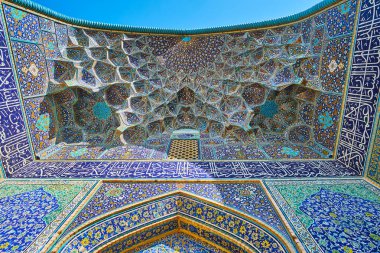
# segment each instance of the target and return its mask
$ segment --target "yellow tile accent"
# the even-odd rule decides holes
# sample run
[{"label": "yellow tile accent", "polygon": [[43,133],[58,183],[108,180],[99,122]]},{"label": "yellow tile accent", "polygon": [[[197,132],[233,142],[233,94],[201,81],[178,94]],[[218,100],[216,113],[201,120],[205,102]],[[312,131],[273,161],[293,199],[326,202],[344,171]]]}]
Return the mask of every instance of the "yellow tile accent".
[{"label": "yellow tile accent", "polygon": [[187,159],[185,160],[198,159],[199,157],[198,149],[199,143],[198,145],[198,140],[172,140],[171,143],[169,152],[168,157],[168,159],[172,160],[177,159]]}]

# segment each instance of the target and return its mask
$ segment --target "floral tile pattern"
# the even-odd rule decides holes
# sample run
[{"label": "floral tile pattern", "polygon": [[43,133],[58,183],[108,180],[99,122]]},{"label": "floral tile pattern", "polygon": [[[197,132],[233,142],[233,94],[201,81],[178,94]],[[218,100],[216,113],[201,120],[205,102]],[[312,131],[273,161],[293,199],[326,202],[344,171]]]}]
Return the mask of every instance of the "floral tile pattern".
[{"label": "floral tile pattern", "polygon": [[31,252],[37,252],[42,248],[62,223],[70,212],[74,210],[86,194],[93,184],[89,182],[63,182],[45,181],[41,182],[21,181],[7,181],[0,185],[0,248],[2,252],[23,252],[27,249]]},{"label": "floral tile pattern", "polygon": [[187,183],[182,184],[168,183],[104,183],[88,203],[76,217],[63,234],[67,234],[85,222],[111,211],[152,198],[156,198],[171,193],[179,191],[187,193],[213,201],[237,210],[262,221],[275,229],[285,237],[289,239],[288,233],[271,203],[261,187],[260,183],[238,184],[225,184],[221,183],[213,184],[209,183],[205,184]]},{"label": "floral tile pattern", "polygon": [[253,248],[259,251],[274,252],[289,252],[276,236],[272,235],[269,231],[259,227],[253,223],[228,212],[220,209],[186,197],[179,196],[177,197],[171,197],[163,199],[157,202],[153,202],[141,207],[127,211],[106,219],[90,227],[75,234],[71,237],[65,240],[60,252],[72,252],[83,248],[89,251],[99,248],[100,245],[106,243],[110,238],[114,238],[124,232],[129,231],[139,225],[140,223],[153,222],[161,217],[174,217],[175,214],[184,214],[206,224],[222,229],[223,233],[236,236],[241,241]]},{"label": "floral tile pattern", "polygon": [[[45,216],[56,210],[58,206],[56,198],[41,188],[31,191],[5,198],[0,199],[0,213],[2,217],[1,227],[6,228],[0,230],[1,237],[0,244],[0,248],[8,252],[15,251],[20,252],[24,251],[43,230],[46,226],[44,220]],[[16,210],[13,212],[9,212],[9,210]]]},{"label": "floral tile pattern", "polygon": [[263,221],[272,226],[280,232],[287,238],[287,233],[285,228],[261,186],[260,183],[235,184],[229,183],[207,184],[198,184],[194,183],[192,184],[189,183],[176,186],[182,191],[187,192],[219,203],[233,208]]},{"label": "floral tile pattern", "polygon": [[[64,252],[80,252],[98,249],[115,237],[129,233],[124,240],[111,244],[104,252],[117,252],[152,238],[152,243],[134,248],[135,252],[172,252],[176,251],[221,252],[206,242],[213,242],[232,252],[254,251],[269,252],[295,252],[285,224],[271,202],[272,197],[307,252],[380,252],[380,190],[362,180],[337,178],[366,175],[373,180],[380,183],[378,119],[375,128],[379,94],[380,1],[348,0],[294,24],[267,29],[203,36],[169,36],[113,33],[108,31],[77,28],[33,14],[27,10],[2,4],[3,15],[0,22],[0,167],[7,177],[32,178],[66,178],[71,180],[0,180],[0,252],[41,252],[44,246],[59,242],[50,239],[61,229],[63,233],[59,240],[72,235],[60,250]],[[201,157],[205,160],[229,160],[225,161],[164,161],[174,130],[192,127],[199,131]],[[99,183],[99,187],[83,206],[78,207],[98,181],[83,181],[83,178],[181,179],[181,182],[143,183]],[[269,180],[264,183],[272,196],[258,182],[240,183],[231,179],[338,177],[334,180]],[[186,182],[187,179],[230,179],[230,182]],[[71,235],[80,226],[101,216],[106,218]],[[103,215],[125,208],[111,218]],[[61,226],[71,216],[69,226]],[[165,236],[156,241],[155,235]],[[114,159],[131,161],[108,161]]]},{"label": "floral tile pattern", "polygon": [[151,183],[143,184],[104,183],[90,201],[77,216],[67,229],[65,233],[70,231],[87,221],[92,219],[98,216],[125,206],[145,200],[157,196],[177,190],[177,186],[174,184],[149,184]]},{"label": "floral tile pattern", "polygon": [[379,252],[379,238],[380,190],[362,180],[342,180],[308,181],[299,180],[289,181],[278,181],[266,182],[272,195],[290,223],[295,229],[297,235],[308,252]]},{"label": "floral tile pattern", "polygon": [[157,241],[150,245],[146,245],[141,249],[136,250],[133,252],[144,253],[149,253],[168,252],[166,253],[182,252],[186,253],[188,252],[211,253],[213,252],[218,253],[223,251],[216,248],[210,246],[187,235],[182,233],[177,233],[179,234],[174,234],[163,238],[163,239]]},{"label": "floral tile pattern", "polygon": [[55,139],[55,129],[54,120],[53,120],[55,116],[54,112],[49,109],[50,108],[51,101],[47,100],[42,97],[37,98],[24,99],[24,107],[26,114],[28,123],[29,131],[30,131],[33,145],[38,145],[33,148],[38,152],[47,148],[54,145]]},{"label": "floral tile pattern", "polygon": [[[318,111],[316,112],[316,116],[314,121],[315,133],[317,133],[316,137],[315,137],[318,143],[323,143],[326,148],[330,150],[334,150],[335,140],[331,137],[333,137],[337,130],[339,122],[339,112],[341,108],[341,102],[338,96],[330,95],[322,95],[317,101],[317,105]],[[326,106],[327,103],[330,106]]]},{"label": "floral tile pattern", "polygon": [[[338,104],[343,100],[356,12],[357,1],[350,0],[327,10],[328,16],[319,15],[285,27],[268,29],[263,32],[251,31],[247,32],[204,36],[171,36],[118,34],[88,29],[80,29],[31,14],[15,7],[5,6],[6,19],[16,56],[16,65],[23,96],[42,95],[56,104],[49,109],[57,116],[50,119],[57,133],[52,145],[67,143],[81,145],[87,142],[88,150],[100,148],[102,152],[77,156],[75,160],[84,159],[100,160],[109,158],[151,160],[167,159],[165,144],[155,148],[145,145],[149,139],[172,134],[175,130],[195,127],[202,135],[219,141],[200,140],[208,145],[200,148],[202,159],[228,160],[305,159],[327,159],[334,153],[337,134],[335,126],[340,122],[342,108],[338,105],[332,114],[320,117],[332,117],[334,126],[326,137],[324,131],[315,128],[313,119],[322,107],[330,108],[329,100],[321,99],[334,93]],[[52,156],[39,156],[40,159],[70,159],[70,149],[61,149]],[[275,134],[287,141],[283,145],[260,138],[264,134]],[[41,143],[46,143],[43,136],[37,135],[32,140],[35,153],[40,152]],[[326,154],[322,154],[313,148],[318,145],[322,146]],[[26,28],[25,24],[31,22],[37,25]],[[39,52],[35,56],[26,52]],[[20,38],[29,43],[19,42]],[[21,37],[28,34],[28,39]]]},{"label": "floral tile pattern", "polygon": [[[352,197],[347,194],[338,193],[328,190],[322,189],[317,193],[312,195],[301,204],[300,210],[313,219],[313,223],[308,230],[325,252],[338,252],[343,251],[364,252],[378,252],[380,248],[379,242],[380,238],[380,202],[375,203],[365,199]],[[325,203],[330,204],[327,208]],[[360,238],[360,240],[356,240],[353,238]]]},{"label": "floral tile pattern", "polygon": [[7,24],[8,24],[8,29],[9,35],[13,38],[34,42],[38,42],[40,38],[39,27],[39,20],[37,16],[21,10],[11,7],[4,5],[4,12]]},{"label": "floral tile pattern", "polygon": [[[6,5],[2,6],[7,27],[1,23],[1,73],[4,77],[4,84],[1,88],[1,112],[8,128],[1,132],[1,160],[7,176],[28,177],[92,177],[121,175],[127,177],[172,177],[176,178],[203,177],[233,178],[238,177],[252,178],[256,177],[362,175],[370,142],[379,89],[377,64],[378,50],[379,2],[363,0],[344,2],[311,18],[295,24],[262,32],[254,31],[244,34],[237,33],[223,42],[223,48],[219,48],[218,39],[198,40],[197,36],[169,38],[151,37],[145,42],[144,38],[131,37],[120,50],[128,56],[128,64],[117,56],[118,48],[110,48],[111,66],[95,63],[104,61],[104,48],[124,39],[114,34],[77,29]],[[335,158],[331,138],[323,137],[324,133],[334,135],[340,131],[328,130],[332,120],[331,129],[342,124],[337,156],[338,161],[295,163],[236,163],[242,168],[236,169],[235,163],[215,163],[195,164],[174,162],[168,169],[166,164],[142,163],[109,164],[102,162],[96,163],[86,162],[67,165],[67,169],[59,168],[59,163],[32,163],[34,148],[43,145],[46,135],[40,135],[41,140],[33,139],[33,150],[29,144],[26,124],[19,96],[25,94],[18,94],[15,74],[12,69],[8,36],[13,44],[21,43],[39,47],[50,68],[49,79],[58,80],[58,84],[51,81],[47,84],[55,91],[72,83],[62,84],[63,81],[79,81],[91,90],[107,80],[112,80],[112,76],[102,75],[105,69],[127,67],[122,70],[124,82],[129,83],[137,78],[144,80],[133,85],[110,85],[102,86],[109,96],[104,103],[109,104],[101,110],[100,120],[112,108],[125,107],[125,103],[118,104],[127,96],[142,107],[123,116],[127,125],[141,121],[141,114],[150,114],[137,110],[156,109],[155,113],[175,112],[179,119],[194,119],[191,115],[197,115],[196,126],[202,131],[208,128],[209,135],[216,138],[223,128],[228,143],[245,142],[255,145],[249,137],[253,133],[257,141],[262,139],[263,131],[255,130],[248,134],[238,128],[247,124],[247,119],[254,120],[265,133],[281,130],[278,119],[282,112],[292,112],[294,105],[294,100],[298,101],[299,114],[295,125],[280,134],[301,149],[308,146],[315,158]],[[306,89],[284,89],[279,99],[264,83],[267,74],[274,74],[270,64],[264,64],[262,55],[275,61],[281,58],[276,50],[261,50],[280,41],[282,45],[288,45],[288,59],[306,54],[307,61],[296,60],[293,69],[277,68],[272,84],[278,84],[299,76],[308,81]],[[210,57],[198,57],[199,63],[196,67],[189,66],[188,61],[175,61],[169,49],[183,50],[182,46],[194,43],[211,45],[217,55]],[[168,119],[158,125],[155,118],[149,118],[143,128],[133,128],[122,135],[133,141],[144,139],[145,135],[154,135],[165,129],[176,129],[178,122]],[[223,69],[222,78],[238,82],[226,82],[220,91],[218,84],[212,82],[212,90],[197,89],[205,80],[194,75],[182,74],[197,69],[203,78],[216,80],[214,73],[201,70],[206,60],[213,61],[218,69]],[[328,113],[316,114],[317,101],[322,95],[337,96],[339,101],[347,94],[346,104],[343,115]],[[78,128],[72,127],[74,111],[70,110],[71,105],[56,106],[65,129],[60,132],[64,137],[73,136],[73,141],[83,140]],[[45,53],[51,40],[49,35],[43,43],[44,32],[57,37],[57,46],[67,61],[46,58]],[[220,104],[219,108],[207,108],[206,117],[198,117],[200,112],[205,112],[193,98],[193,93],[205,95],[208,100]],[[150,77],[150,73],[159,71],[162,66],[168,70],[161,73],[171,83],[162,93],[148,88],[152,86],[160,89],[167,84]],[[87,139],[96,143],[109,144],[114,137],[107,127],[102,136],[96,134]],[[159,60],[158,64],[149,64],[145,54],[139,54],[145,44],[154,49],[153,55]],[[174,89],[178,97],[167,108],[157,107]],[[244,45],[261,45],[247,53],[235,58],[228,52],[239,52]],[[245,64],[260,65],[260,76],[253,76],[244,68]],[[347,86],[339,95],[341,88],[319,83],[327,78]],[[84,55],[82,48],[89,48],[89,37],[95,40],[99,48]],[[150,159],[165,159],[163,146],[151,154]],[[207,117],[220,110],[225,118],[215,118],[211,125],[207,123]],[[76,76],[71,64],[76,59],[90,65],[81,65]],[[265,141],[258,146],[257,154],[263,154],[265,160],[273,158],[263,150]],[[24,85],[33,92],[44,94],[46,84],[41,84],[44,88]],[[200,148],[208,154],[203,157],[219,158],[212,148]],[[289,160],[288,154],[296,154],[298,150],[284,146],[284,158]],[[192,111],[176,111],[175,103],[197,109]],[[347,53],[348,45],[353,46],[351,71]],[[84,159],[95,157],[99,160],[104,153],[100,151],[99,155],[77,156]],[[250,109],[257,108],[258,119],[251,118]],[[48,117],[43,116],[38,126],[44,129]],[[357,37],[351,41],[357,16]],[[183,73],[179,75],[171,73],[170,68],[181,69]],[[343,80],[344,72],[350,73],[349,81],[346,85]],[[226,122],[237,127],[228,128],[216,122]],[[313,87],[322,92],[315,95],[308,87]],[[88,112],[92,112],[96,103],[89,103]],[[176,87],[177,79],[187,87]],[[59,151],[55,146],[50,146],[45,152],[52,150]],[[265,96],[247,96],[253,92]],[[243,152],[236,152],[235,156],[244,157]],[[332,95],[323,89],[331,89],[335,91]],[[192,46],[192,50],[204,50],[197,46]],[[253,79],[258,80],[259,85],[252,84]],[[220,93],[225,93],[226,98],[219,98]],[[289,123],[295,118],[289,113]],[[321,125],[318,129],[313,126],[314,122]],[[194,174],[187,168],[196,168]],[[49,157],[37,155],[33,158]],[[148,97],[148,104],[142,97]],[[303,133],[297,139],[297,132]],[[249,61],[245,58],[252,53]],[[240,108],[233,112],[230,108]],[[275,109],[271,115],[269,108]],[[65,101],[63,92],[60,98]],[[302,172],[297,167],[305,168]],[[95,67],[89,59],[94,60]],[[335,53],[341,56],[334,58]],[[20,70],[16,64],[15,69]]]},{"label": "floral tile pattern", "polygon": [[[179,229],[180,233],[176,233],[165,237],[152,243],[137,247],[130,252],[198,252],[202,253],[211,252],[237,252],[241,253],[246,252],[241,246],[222,237],[212,231],[205,231],[203,228],[188,220],[180,219],[178,220],[170,221],[151,229],[152,233],[146,232],[144,234],[157,235],[162,232],[166,232],[171,229]],[[123,249],[127,248],[140,241],[135,239],[140,235],[136,235],[131,239],[126,239],[107,248],[104,252],[110,253],[113,252],[117,252]],[[212,247],[208,242],[210,242],[219,246],[219,248]],[[204,242],[192,236],[202,237]]]},{"label": "floral tile pattern", "polygon": [[48,77],[43,49],[39,45],[20,42],[13,42],[12,45],[15,58],[17,66],[17,70],[19,82],[22,94],[26,97],[34,95],[44,95],[48,88]]}]

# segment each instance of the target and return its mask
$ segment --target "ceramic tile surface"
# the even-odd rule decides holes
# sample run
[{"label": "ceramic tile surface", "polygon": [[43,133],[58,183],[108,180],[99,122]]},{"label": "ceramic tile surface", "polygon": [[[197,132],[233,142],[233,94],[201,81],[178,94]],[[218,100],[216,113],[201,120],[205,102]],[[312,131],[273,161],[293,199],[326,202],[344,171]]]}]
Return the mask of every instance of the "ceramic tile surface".
[{"label": "ceramic tile surface", "polygon": [[379,239],[380,193],[379,189],[361,180],[337,180],[315,181],[303,181],[275,181],[266,183],[269,187],[271,193],[287,218],[294,228],[298,236],[308,252],[378,252],[380,248]]},{"label": "ceramic tile surface", "polygon": [[[149,139],[171,134],[177,129],[194,128],[202,135],[223,140],[224,146],[218,142],[206,141],[207,147],[200,146],[200,159],[228,160],[307,159],[330,159],[335,151],[338,129],[342,116],[341,104],[344,98],[357,1],[350,0],[328,10],[328,18],[311,17],[304,21],[280,28],[268,29],[262,32],[253,31],[203,36],[171,36],[119,34],[67,26],[9,6],[5,6],[6,19],[15,53],[16,67],[23,96],[41,95],[52,103],[43,104],[56,116],[50,118],[47,127],[54,125],[56,138],[49,137],[52,146],[62,143],[73,145],[88,145],[82,156],[76,156],[75,160],[101,160],[106,158],[152,160],[167,159],[167,146],[153,147],[145,144]],[[41,160],[70,160],[70,149],[61,149],[51,156],[42,156],[41,143],[46,143],[46,136],[36,134],[31,130],[33,149]],[[270,140],[261,138],[262,134],[271,134],[283,139],[282,143],[274,143]],[[118,150],[127,149],[130,155],[119,155]],[[322,146],[323,152],[316,151],[315,146]],[[99,153],[90,151],[92,147],[100,149]],[[37,25],[24,27],[29,22]],[[307,115],[301,108],[307,108]],[[339,24],[333,21],[339,19]]]},{"label": "ceramic tile surface", "polygon": [[340,162],[336,161],[316,161],[306,162],[302,161],[286,162],[247,162],[249,161],[235,162],[228,161],[222,162],[147,162],[143,161],[127,162],[118,161],[88,162],[36,162],[29,164],[16,172],[7,176],[18,178],[53,178],[57,177],[64,178],[143,178],[147,179],[154,178],[201,179],[236,179],[279,178],[306,177],[310,178],[319,177],[335,177],[358,176],[361,174],[356,170],[346,166]]},{"label": "ceramic tile surface", "polygon": [[372,144],[372,151],[368,160],[367,176],[374,181],[378,183],[380,183],[380,121],[378,121],[377,126],[375,130],[375,136],[374,140]]},{"label": "ceramic tile surface", "polygon": [[10,49],[7,39],[7,33],[4,29],[3,17],[1,17],[0,22],[0,78],[1,82],[0,89],[0,113],[1,117],[0,138],[0,155],[3,169],[6,175],[12,174],[33,160],[33,154],[29,146],[28,135],[20,101],[20,95],[18,92],[18,87],[16,81],[16,76],[11,58]]},{"label": "ceramic tile surface", "polygon": [[341,134],[338,150],[337,159],[346,165],[361,171],[364,169],[366,158],[368,154],[368,148],[376,114],[379,94],[380,83],[378,63],[380,46],[379,42],[380,34],[379,30],[380,22],[379,2],[366,0],[361,2],[361,8],[358,23],[358,27],[355,46],[355,50],[353,54],[352,67],[349,81]]},{"label": "ceramic tile surface", "polygon": [[46,243],[64,221],[68,214],[77,207],[78,203],[83,199],[87,192],[92,187],[93,183],[79,182],[64,182],[45,181],[41,182],[21,181],[8,181],[0,185],[0,211],[1,217],[0,224],[0,248],[2,252],[23,252],[27,250],[30,252],[38,252]]},{"label": "ceramic tile surface", "polygon": [[[56,20],[31,9],[18,7],[26,3],[1,4],[0,37],[0,252],[112,252],[289,252],[299,252],[303,248],[308,252],[380,252],[380,190],[369,181],[380,183],[379,154],[379,110],[378,103],[380,83],[380,2],[376,0],[343,0],[299,21],[274,27],[205,35],[170,35],[130,33],[80,27]],[[172,143],[185,141],[198,143],[198,160],[168,160]],[[293,231],[300,244],[294,241]]]},{"label": "ceramic tile surface", "polygon": [[116,237],[120,234],[135,228],[141,223],[151,222],[150,223],[158,222],[163,217],[170,218],[177,214],[181,217],[184,215],[196,220],[202,224],[217,228],[222,229],[229,235],[233,235],[246,244],[260,251],[266,250],[268,252],[290,252],[282,244],[277,236],[273,235],[268,229],[261,228],[252,221],[239,217],[227,211],[211,205],[206,204],[201,201],[182,196],[174,197],[176,196],[163,199],[159,201],[150,203],[132,210],[128,210],[111,217],[105,219],[86,229],[81,230],[65,240],[61,252],[72,252],[83,248],[89,251],[95,250],[105,243],[111,238]]},{"label": "ceramic tile surface", "polygon": [[265,193],[260,183],[234,184],[225,184],[221,183],[215,184],[208,183],[203,184],[189,183],[178,184],[172,183],[111,183],[104,183],[97,192],[69,226],[64,234],[66,234],[82,224],[108,212],[154,198],[158,198],[171,193],[172,194],[179,191],[210,200],[237,210],[262,221],[271,226],[284,236],[288,238],[288,233],[271,203]]},{"label": "ceramic tile surface", "polygon": [[[265,31],[212,36],[208,40],[195,37],[126,36],[73,28],[8,6],[4,7],[9,36],[15,48],[15,58],[29,48],[39,48],[36,60],[14,61],[23,97],[39,93],[47,99],[36,100],[44,104],[32,108],[37,108],[30,128],[26,128],[21,106],[16,90],[7,92],[3,114],[9,115],[9,103],[15,106],[11,111],[18,142],[5,141],[3,145],[3,167],[7,177],[113,177],[236,178],[298,177],[362,175],[372,128],[378,94],[378,69],[374,67],[377,51],[378,2],[364,1],[360,3],[358,17],[358,37],[352,41],[356,6],[356,1],[347,1],[329,10],[297,24]],[[89,162],[77,163],[77,159],[128,159],[157,160],[166,159],[171,130],[187,126],[185,120],[194,120],[201,134],[200,159],[226,159],[225,163],[208,162],[202,163],[174,162],[170,165],[158,162],[125,163]],[[211,51],[204,51],[208,57],[198,56],[196,65],[189,65],[187,60],[175,61],[173,56],[188,46],[193,50],[202,50],[203,45],[210,45]],[[342,127],[336,161],[296,162],[230,162],[231,160],[304,159],[334,159],[335,143],[342,122]],[[281,50],[286,46],[292,70],[264,62],[282,59]],[[34,159],[70,160],[74,163],[62,168],[63,163],[29,163],[34,153]],[[235,80],[219,85],[211,69],[216,66],[224,70],[217,74],[224,80]],[[9,60],[8,69],[3,70],[11,84],[16,81]],[[168,143],[149,145],[149,139],[159,139],[163,132]],[[247,64],[261,68],[257,75],[249,76]],[[349,45],[353,46],[353,69],[349,69]],[[123,80],[117,80],[107,75],[114,68]],[[118,126],[118,122],[124,122],[122,134],[118,137],[114,131]],[[219,106],[214,108],[198,101],[202,97]],[[286,85],[286,81],[295,82],[298,77],[308,81],[301,84]],[[91,124],[76,121],[84,115],[91,117]],[[9,55],[5,34],[2,42],[5,56]],[[285,112],[286,130],[277,120]],[[24,31],[20,28],[29,20],[35,25]],[[28,87],[27,83],[35,77],[39,86]],[[127,63],[116,56],[119,51],[128,57]],[[242,52],[245,45],[250,45],[249,51],[235,57],[236,52]],[[111,64],[103,64],[108,49]],[[210,89],[202,89],[203,82],[212,82]],[[151,78],[152,72],[161,74],[161,79]],[[360,80],[365,80],[365,89],[359,89]],[[72,63],[76,61],[82,61],[78,70]],[[329,79],[337,87],[322,83]],[[176,97],[163,103],[170,93]],[[122,49],[115,47],[117,41],[122,41]],[[336,24],[330,20],[335,17],[342,21]],[[146,53],[144,45],[155,50]],[[78,148],[63,148],[80,143]],[[179,79],[183,86],[172,85]],[[276,45],[276,50],[268,50],[270,45]],[[346,73],[351,75],[346,85]],[[30,133],[31,150],[27,142]],[[214,118],[212,122],[207,120],[211,114]],[[339,106],[345,107],[343,116]],[[157,119],[156,115],[164,115],[162,119]],[[131,110],[123,111],[128,104]],[[362,52],[369,52],[364,58]],[[345,95],[349,96],[343,105]],[[124,113],[116,116],[116,111]],[[152,59],[159,60],[153,64]]]},{"label": "ceramic tile surface", "polygon": [[184,252],[198,252],[203,253],[214,252],[219,253],[217,252],[223,252],[215,248],[211,247],[206,244],[197,241],[185,234],[175,234],[164,238],[158,241],[151,245],[147,245],[142,249],[137,250],[134,252],[145,253],[164,252],[168,252],[173,253],[177,251]]}]

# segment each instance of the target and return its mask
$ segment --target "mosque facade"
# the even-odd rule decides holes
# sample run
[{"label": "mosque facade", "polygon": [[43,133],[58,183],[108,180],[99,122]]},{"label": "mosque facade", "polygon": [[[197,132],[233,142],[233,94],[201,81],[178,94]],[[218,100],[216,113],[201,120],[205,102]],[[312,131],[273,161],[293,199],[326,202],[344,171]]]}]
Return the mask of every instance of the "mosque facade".
[{"label": "mosque facade", "polygon": [[145,252],[292,252],[325,253],[380,252],[380,113],[378,104],[380,83],[380,0],[325,0],[299,14],[273,20],[233,26],[187,30],[143,28],[101,23],[71,18],[28,0],[0,0],[0,252]]}]

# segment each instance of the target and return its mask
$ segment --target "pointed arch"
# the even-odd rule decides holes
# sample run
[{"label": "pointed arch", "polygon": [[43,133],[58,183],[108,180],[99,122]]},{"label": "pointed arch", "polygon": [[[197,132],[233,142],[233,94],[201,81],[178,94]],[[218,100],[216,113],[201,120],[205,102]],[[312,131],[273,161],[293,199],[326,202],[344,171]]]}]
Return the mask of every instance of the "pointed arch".
[{"label": "pointed arch", "polygon": [[[223,252],[237,252],[241,253],[246,252],[257,252],[253,247],[237,239],[222,233],[216,229],[210,227],[190,218],[179,215],[175,215],[174,217],[151,224],[147,227],[142,228],[117,238],[98,248],[93,252],[100,252],[105,253],[118,252],[127,253],[143,247],[144,245],[148,245],[166,236],[177,233],[182,233],[192,237],[195,241],[199,241],[205,244],[215,248]],[[137,241],[136,238],[142,238]]]},{"label": "pointed arch", "polygon": [[87,250],[89,252],[95,252],[98,248],[127,236],[131,233],[136,230],[153,228],[155,223],[171,218],[175,217],[183,219],[191,219],[203,225],[217,230],[226,237],[234,237],[247,247],[252,247],[255,252],[261,252],[271,247],[275,247],[277,252],[294,252],[294,246],[279,233],[276,229],[262,221],[234,209],[187,192],[177,191],[168,194],[136,203],[105,214],[87,222],[66,235],[63,239],[56,243],[52,252],[71,252]]}]

